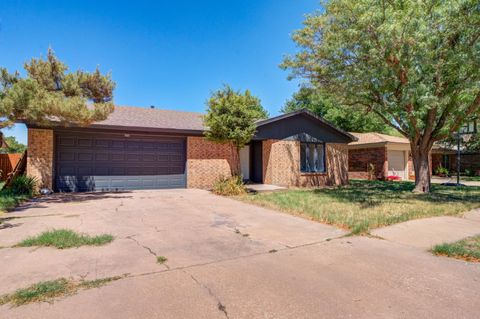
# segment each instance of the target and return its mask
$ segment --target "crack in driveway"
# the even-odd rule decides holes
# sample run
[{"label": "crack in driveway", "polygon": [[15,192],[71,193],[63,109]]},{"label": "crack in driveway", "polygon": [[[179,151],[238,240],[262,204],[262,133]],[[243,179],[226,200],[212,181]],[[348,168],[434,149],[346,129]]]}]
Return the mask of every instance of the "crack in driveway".
[{"label": "crack in driveway", "polygon": [[[143,248],[149,252],[152,255],[156,258],[160,257],[149,247],[140,243],[139,241],[134,238],[134,237],[138,235],[131,235],[124,238],[127,239],[131,240],[137,244],[138,246]],[[167,269],[171,269],[170,268],[167,264],[163,263],[162,265],[164,265]]]},{"label": "crack in driveway", "polygon": [[223,312],[226,318],[229,319],[228,313],[226,309],[226,307],[221,301],[213,292],[210,287],[202,283],[192,274],[188,272],[184,269],[181,271],[185,273],[185,274],[190,276],[190,277],[195,283],[208,292],[208,293],[217,303],[217,307],[219,311]]}]

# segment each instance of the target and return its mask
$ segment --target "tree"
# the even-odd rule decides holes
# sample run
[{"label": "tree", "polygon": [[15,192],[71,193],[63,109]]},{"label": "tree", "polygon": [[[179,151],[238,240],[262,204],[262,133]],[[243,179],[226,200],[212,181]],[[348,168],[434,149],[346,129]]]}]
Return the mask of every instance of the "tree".
[{"label": "tree", "polygon": [[331,0],[325,6],[324,11],[307,16],[302,29],[294,33],[293,38],[301,50],[295,55],[285,58],[282,67],[291,70],[290,78],[297,77],[305,78],[317,88],[333,95],[343,104],[361,108],[366,112],[373,112],[385,122],[410,140],[416,178],[415,192],[430,192],[429,154],[434,142],[444,139],[457,130],[467,118],[479,113],[480,103],[480,7],[477,0],[426,1],[404,0]]},{"label": "tree", "polygon": [[268,114],[261,105],[260,99],[254,96],[247,90],[243,93],[239,91],[234,91],[230,86],[226,85],[220,90],[213,92],[207,103],[208,109],[204,119],[207,130],[205,134],[207,139],[219,143],[227,143],[231,145],[234,160],[234,164],[231,168],[233,177],[240,174],[240,166],[239,155],[240,149],[250,142],[256,131],[255,121],[261,119],[266,118]]},{"label": "tree", "polygon": [[102,75],[98,68],[92,73],[79,70],[73,73],[67,73],[68,67],[57,58],[50,48],[46,59],[33,59],[24,65],[26,72],[26,77],[22,78],[18,72],[11,74],[4,68],[0,68],[0,127],[10,126],[19,121],[44,126],[49,126],[54,124],[67,125],[72,124],[87,125],[95,121],[104,120],[113,111],[114,107],[112,100],[115,86],[110,74]]},{"label": "tree", "polygon": [[378,132],[388,134],[395,134],[395,131],[374,114],[362,112],[358,110],[343,106],[337,103],[331,98],[319,92],[314,88],[306,86],[302,86],[285,104],[281,111],[285,113],[301,109],[307,109],[318,115],[342,129],[349,132]]},{"label": "tree", "polygon": [[9,136],[7,137],[3,136],[4,140],[8,146],[9,147],[5,150],[0,150],[6,153],[12,154],[13,153],[23,153],[27,148],[27,146],[25,144],[18,142],[14,136]]}]

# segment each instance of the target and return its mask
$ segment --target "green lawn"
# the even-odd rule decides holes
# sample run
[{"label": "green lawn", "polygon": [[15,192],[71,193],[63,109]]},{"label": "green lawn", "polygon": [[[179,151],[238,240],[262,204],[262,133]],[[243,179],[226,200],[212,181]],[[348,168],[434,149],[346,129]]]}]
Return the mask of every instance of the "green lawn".
[{"label": "green lawn", "polygon": [[460,188],[432,185],[432,192],[428,195],[411,193],[414,184],[410,182],[389,182],[352,180],[348,186],[333,188],[305,189],[296,189],[280,192],[252,194],[235,197],[243,201],[271,208],[317,221],[338,226],[350,230],[353,234],[367,233],[370,229],[418,218],[449,215],[455,216],[474,208],[480,207],[480,187],[464,187]]},{"label": "green lawn", "polygon": [[464,239],[454,243],[447,243],[435,246],[432,250],[436,255],[442,255],[474,262],[480,262],[480,235]]},{"label": "green lawn", "polygon": [[0,217],[3,212],[4,212],[10,209],[14,208],[19,204],[29,198],[29,196],[25,195],[15,195],[10,192],[6,191],[0,191]]},{"label": "green lawn", "polygon": [[471,181],[480,182],[480,176],[461,176],[461,181]]}]

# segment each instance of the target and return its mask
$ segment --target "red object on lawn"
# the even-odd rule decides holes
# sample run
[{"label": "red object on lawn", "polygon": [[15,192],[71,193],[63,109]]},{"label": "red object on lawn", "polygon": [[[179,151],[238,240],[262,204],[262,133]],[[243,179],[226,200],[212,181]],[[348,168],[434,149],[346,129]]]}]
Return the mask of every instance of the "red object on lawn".
[{"label": "red object on lawn", "polygon": [[387,180],[392,181],[396,181],[401,180],[401,177],[400,176],[392,175],[391,176],[387,176]]}]

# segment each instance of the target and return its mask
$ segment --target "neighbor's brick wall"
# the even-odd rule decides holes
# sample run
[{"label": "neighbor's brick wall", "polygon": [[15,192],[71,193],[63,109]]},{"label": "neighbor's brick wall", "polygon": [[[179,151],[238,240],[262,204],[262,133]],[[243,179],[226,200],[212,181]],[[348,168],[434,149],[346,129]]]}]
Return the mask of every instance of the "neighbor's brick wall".
[{"label": "neighbor's brick wall", "polygon": [[[433,154],[431,155],[432,161],[432,171],[434,175],[436,170],[439,167],[444,167],[444,165],[443,154]],[[449,167],[445,167],[450,170],[450,164]],[[451,160],[450,163],[451,165]]]},{"label": "neighbor's brick wall", "polygon": [[327,173],[300,173],[300,142],[294,141],[267,140],[263,142],[263,172],[264,183],[285,186],[309,186],[342,185],[348,183],[348,148],[346,144],[327,144],[326,149],[327,169]]},{"label": "neighbor's brick wall", "polygon": [[[475,153],[465,153],[461,154],[460,167],[461,172],[463,172],[467,169],[476,172],[480,171],[480,152]],[[432,172],[435,173],[436,168],[440,166],[444,166],[443,155],[444,154],[436,153],[432,155]],[[450,174],[455,174],[457,167],[457,154],[448,154],[449,158],[449,164],[447,168],[450,172]]]},{"label": "neighbor's brick wall", "polygon": [[53,188],[53,175],[54,137],[53,130],[49,129],[36,129],[28,128],[28,141],[27,164],[27,175],[37,178],[40,189],[44,187],[51,189]]},{"label": "neighbor's brick wall", "polygon": [[231,148],[228,144],[220,144],[209,141],[202,137],[187,137],[187,188],[197,188],[208,189],[212,187],[215,181],[222,177],[231,177],[231,168],[235,161],[234,158],[235,158]]},{"label": "neighbor's brick wall", "polygon": [[[461,164],[461,171],[464,172],[466,168],[474,172],[478,175],[480,175],[480,152],[475,152],[477,153],[461,154],[460,166]],[[451,154],[451,162],[454,166],[453,165],[455,171],[456,169],[456,162],[457,162],[455,154]]]},{"label": "neighbor's brick wall", "polygon": [[377,147],[373,148],[350,149],[348,153],[348,167],[349,177],[355,179],[369,179],[369,167],[372,163],[375,167],[375,179],[383,179],[388,175],[387,148],[385,147]]}]

